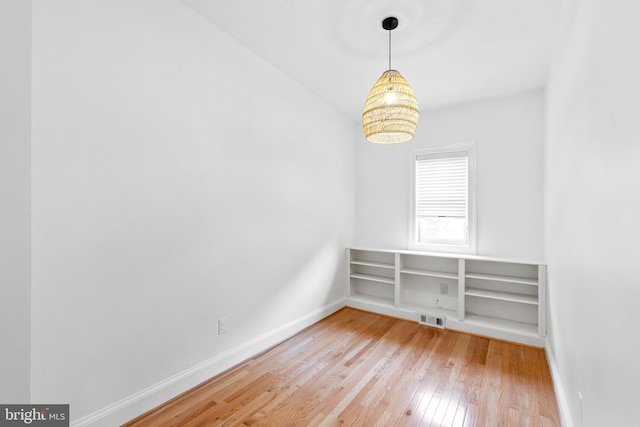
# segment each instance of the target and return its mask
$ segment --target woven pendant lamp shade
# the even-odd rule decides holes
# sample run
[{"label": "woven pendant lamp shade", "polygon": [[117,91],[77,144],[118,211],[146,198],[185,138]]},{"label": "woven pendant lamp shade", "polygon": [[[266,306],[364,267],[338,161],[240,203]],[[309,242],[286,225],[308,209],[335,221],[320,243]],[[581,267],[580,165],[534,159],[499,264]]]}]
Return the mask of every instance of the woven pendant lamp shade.
[{"label": "woven pendant lamp shade", "polygon": [[419,114],[417,101],[412,88],[397,70],[390,70],[384,72],[370,91],[365,104],[362,119],[364,134],[369,142],[383,144],[403,143],[412,139],[417,126]]}]

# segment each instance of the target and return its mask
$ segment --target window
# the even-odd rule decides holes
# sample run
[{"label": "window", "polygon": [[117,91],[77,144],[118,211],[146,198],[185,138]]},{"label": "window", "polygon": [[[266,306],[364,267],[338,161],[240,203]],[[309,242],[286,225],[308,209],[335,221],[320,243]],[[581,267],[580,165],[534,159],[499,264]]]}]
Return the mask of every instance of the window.
[{"label": "window", "polygon": [[410,242],[413,249],[453,252],[475,253],[474,183],[475,171],[475,147],[472,143],[459,145],[412,151],[411,161],[413,173]]}]

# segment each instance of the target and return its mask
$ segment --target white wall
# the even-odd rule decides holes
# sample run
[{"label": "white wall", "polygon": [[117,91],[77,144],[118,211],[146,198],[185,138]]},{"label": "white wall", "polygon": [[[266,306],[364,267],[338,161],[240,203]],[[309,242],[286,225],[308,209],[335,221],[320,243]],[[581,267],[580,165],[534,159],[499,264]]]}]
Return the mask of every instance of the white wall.
[{"label": "white wall", "polygon": [[362,136],[357,146],[356,205],[356,241],[357,245],[390,248],[408,248],[409,201],[411,184],[410,167],[410,151],[419,148],[439,146],[464,142],[475,142],[477,149],[477,253],[483,255],[536,259],[542,259],[542,187],[543,91],[535,91],[508,97],[422,112],[414,141],[397,146],[371,145]]},{"label": "white wall", "polygon": [[24,0],[0,0],[0,223],[0,403],[29,403],[30,391],[30,215],[30,88],[31,2]]},{"label": "white wall", "polygon": [[[545,148],[545,249],[548,265],[550,304],[550,341],[573,424],[588,426],[624,426],[639,425],[636,407],[639,397],[640,371],[637,364],[640,357],[638,334],[640,325],[640,269],[638,243],[640,236],[640,126],[640,56],[638,48],[640,4],[630,0],[617,0],[612,2],[576,1],[565,2],[553,67],[548,87],[547,118],[548,127]],[[582,423],[579,409],[578,392],[583,394]]]},{"label": "white wall", "polygon": [[[33,102],[32,169],[33,401],[71,403],[72,420],[77,420],[284,326],[345,297],[342,267],[344,248],[353,237],[355,125],[176,0],[132,1],[36,0],[33,5]],[[217,336],[217,318],[229,316],[229,334]]]}]

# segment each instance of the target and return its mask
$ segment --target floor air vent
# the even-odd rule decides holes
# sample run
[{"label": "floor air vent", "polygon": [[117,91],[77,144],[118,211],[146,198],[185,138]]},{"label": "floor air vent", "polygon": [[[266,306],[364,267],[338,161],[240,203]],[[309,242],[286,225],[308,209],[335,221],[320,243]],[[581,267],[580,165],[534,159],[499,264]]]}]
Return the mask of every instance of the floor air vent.
[{"label": "floor air vent", "polygon": [[443,329],[445,328],[445,317],[439,316],[435,316],[427,314],[422,314],[422,312],[419,316],[419,323],[425,325]]}]

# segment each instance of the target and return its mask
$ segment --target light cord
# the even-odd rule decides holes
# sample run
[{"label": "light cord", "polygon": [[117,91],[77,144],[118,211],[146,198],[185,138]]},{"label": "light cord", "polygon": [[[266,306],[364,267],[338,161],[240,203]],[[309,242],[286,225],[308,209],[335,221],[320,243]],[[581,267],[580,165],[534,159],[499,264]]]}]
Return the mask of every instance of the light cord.
[{"label": "light cord", "polygon": [[388,60],[389,64],[389,70],[391,70],[391,30],[388,30],[389,36],[389,47],[388,52],[389,50],[389,56]]}]

